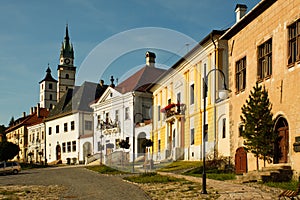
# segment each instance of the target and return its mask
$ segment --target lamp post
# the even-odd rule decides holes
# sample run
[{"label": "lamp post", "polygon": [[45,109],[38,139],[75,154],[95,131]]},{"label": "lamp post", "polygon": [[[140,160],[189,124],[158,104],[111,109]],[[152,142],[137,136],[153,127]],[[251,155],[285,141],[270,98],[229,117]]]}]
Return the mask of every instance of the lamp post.
[{"label": "lamp post", "polygon": [[135,159],[135,122],[136,124],[135,119],[137,115],[141,115],[141,116],[143,120],[143,114],[141,113],[136,113],[134,114],[133,123],[133,160],[132,171],[134,174],[135,166],[134,167]]},{"label": "lamp post", "polygon": [[102,140],[104,136],[103,136],[102,132],[103,126],[102,120],[98,122],[97,128],[100,132],[100,166],[104,165],[103,164],[102,156],[103,152],[103,144]]},{"label": "lamp post", "polygon": [[[206,68],[204,68],[204,74],[205,76],[203,78],[203,105],[204,103],[203,110],[203,118],[202,137],[202,145],[203,159],[203,163],[202,182],[202,189],[201,193],[203,194],[207,194],[206,185],[206,172],[205,153],[205,142],[206,128],[208,131],[208,124],[206,127],[206,100],[208,88],[208,77],[211,72],[220,72],[221,75],[223,79],[223,87],[224,89],[219,91],[220,95],[220,99],[225,99],[228,97],[228,93],[229,91],[226,86],[225,77],[225,75],[223,71],[219,69],[216,68],[212,69],[206,74]],[[216,86],[215,89],[216,91]]]}]

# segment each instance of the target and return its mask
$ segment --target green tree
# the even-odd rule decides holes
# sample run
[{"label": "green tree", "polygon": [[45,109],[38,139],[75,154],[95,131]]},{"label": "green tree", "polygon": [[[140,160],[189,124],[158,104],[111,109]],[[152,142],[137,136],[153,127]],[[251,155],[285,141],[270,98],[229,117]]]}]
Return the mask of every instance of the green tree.
[{"label": "green tree", "polygon": [[274,144],[276,139],[276,135],[273,129],[274,126],[272,110],[272,106],[269,100],[268,94],[267,90],[263,87],[256,83],[256,85],[250,93],[249,97],[246,102],[242,107],[242,112],[241,119],[244,124],[244,128],[242,131],[242,135],[244,139],[245,150],[254,154],[256,158],[257,170],[259,170],[259,159],[264,159],[264,166],[266,165],[266,161],[271,162],[274,155]]},{"label": "green tree", "polygon": [[12,159],[17,155],[18,155],[19,151],[19,146],[15,144],[10,142],[4,141],[5,142],[0,142],[0,161],[6,161]]},{"label": "green tree", "polygon": [[13,115],[9,123],[9,127],[12,126],[13,126],[14,122],[15,121]]},{"label": "green tree", "polygon": [[6,139],[6,137],[5,133],[6,127],[4,125],[0,125],[0,142],[3,141],[7,140]]}]

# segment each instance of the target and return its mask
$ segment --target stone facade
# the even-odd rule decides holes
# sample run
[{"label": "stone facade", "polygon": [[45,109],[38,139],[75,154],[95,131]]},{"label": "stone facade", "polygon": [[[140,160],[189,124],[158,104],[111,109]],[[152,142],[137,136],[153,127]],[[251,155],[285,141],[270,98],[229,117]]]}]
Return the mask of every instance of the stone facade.
[{"label": "stone facade", "polygon": [[[262,1],[253,9],[227,31],[221,38],[228,39],[228,45],[230,50],[228,55],[229,59],[229,86],[232,91],[230,98],[230,132],[231,138],[230,142],[231,148],[231,156],[240,159],[237,153],[238,149],[243,147],[243,139],[238,132],[241,125],[240,115],[242,106],[246,101],[253,87],[257,81],[268,90],[270,100],[273,106],[272,110],[276,121],[274,128],[282,138],[276,145],[278,150],[274,160],[275,163],[285,163],[292,166],[295,171],[295,175],[299,175],[300,169],[300,164],[299,153],[294,151],[293,146],[297,137],[300,136],[300,127],[299,114],[300,108],[298,105],[300,88],[296,86],[300,77],[300,73],[299,57],[293,61],[289,61],[291,47],[289,47],[289,35],[292,25],[300,19],[299,9],[300,5],[300,0],[272,0],[268,1]],[[248,153],[246,160],[246,166],[245,171],[251,171],[256,169],[256,160],[252,154]],[[244,59],[245,60],[246,72],[245,74],[239,72],[239,62]],[[298,37],[296,40],[297,52],[299,56],[299,22],[298,25]],[[242,78],[238,84],[238,77]],[[260,168],[264,164],[260,162]]]}]

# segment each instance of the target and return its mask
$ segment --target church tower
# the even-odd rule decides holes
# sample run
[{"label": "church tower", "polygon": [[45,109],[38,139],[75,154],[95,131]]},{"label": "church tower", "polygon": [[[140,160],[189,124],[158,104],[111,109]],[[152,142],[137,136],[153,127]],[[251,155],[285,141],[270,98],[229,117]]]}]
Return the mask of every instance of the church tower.
[{"label": "church tower", "polygon": [[57,101],[57,80],[54,79],[51,74],[51,71],[48,63],[48,67],[46,71],[46,75],[44,79],[43,80],[39,82],[40,86],[40,106],[43,108],[51,109],[56,105]]},{"label": "church tower", "polygon": [[61,48],[60,55],[60,63],[57,68],[58,72],[58,76],[57,95],[57,101],[59,101],[69,88],[74,88],[75,84],[75,78],[76,68],[74,65],[74,52],[73,47],[70,41],[68,30],[68,24],[66,27],[66,31],[64,39],[64,41]]}]

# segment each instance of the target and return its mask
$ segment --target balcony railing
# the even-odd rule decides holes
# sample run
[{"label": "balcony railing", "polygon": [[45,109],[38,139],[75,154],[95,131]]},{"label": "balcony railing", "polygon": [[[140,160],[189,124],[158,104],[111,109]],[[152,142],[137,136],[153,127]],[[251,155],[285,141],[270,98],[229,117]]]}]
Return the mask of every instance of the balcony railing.
[{"label": "balcony railing", "polygon": [[107,121],[102,121],[99,123],[98,124],[98,129],[102,131],[105,134],[117,133],[121,131],[120,130],[119,121],[115,121],[113,122],[110,120],[105,120]]},{"label": "balcony railing", "polygon": [[166,119],[173,116],[178,115],[184,115],[185,105],[186,104],[176,103],[178,104],[172,103],[170,104],[169,104],[165,107],[160,110],[161,112],[165,114],[165,117]]}]

